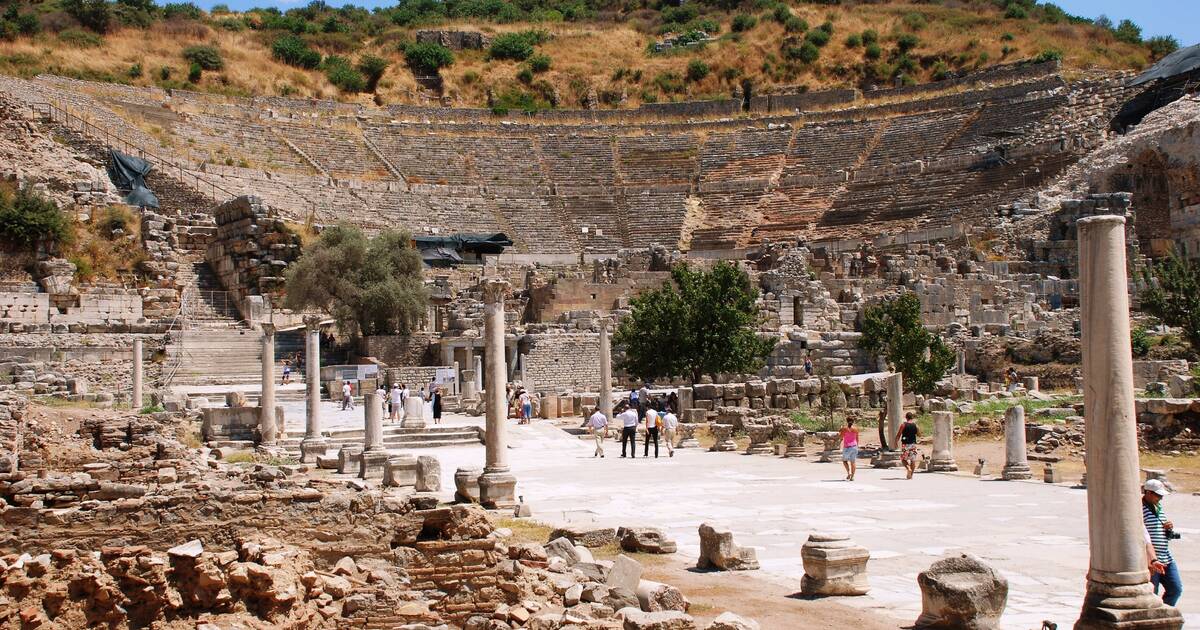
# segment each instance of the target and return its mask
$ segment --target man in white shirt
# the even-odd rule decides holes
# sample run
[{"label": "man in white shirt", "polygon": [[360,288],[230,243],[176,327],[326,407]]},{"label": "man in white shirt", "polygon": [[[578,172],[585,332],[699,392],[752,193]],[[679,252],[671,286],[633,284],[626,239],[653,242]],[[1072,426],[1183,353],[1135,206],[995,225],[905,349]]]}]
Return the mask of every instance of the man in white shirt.
[{"label": "man in white shirt", "polygon": [[664,437],[669,455],[669,457],[673,457],[675,436],[676,430],[678,426],[678,418],[669,407],[661,419]]},{"label": "man in white shirt", "polygon": [[348,409],[353,410],[353,389],[349,381],[344,381],[342,388],[342,410],[346,410]]},{"label": "man in white shirt", "polygon": [[649,457],[649,448],[651,440],[653,440],[655,449],[655,458],[657,458],[659,453],[659,439],[661,422],[657,411],[652,407],[647,407],[645,414],[644,457]]},{"label": "man in white shirt", "polygon": [[635,408],[627,408],[616,417],[622,424],[622,432],[621,437],[622,451],[621,458],[626,457],[626,442],[630,447],[630,458],[636,458],[636,447],[637,429],[639,422],[638,413]]},{"label": "man in white shirt", "polygon": [[375,393],[377,397],[377,402],[380,406],[381,414],[386,415],[388,408],[388,400],[387,393],[382,382],[380,382],[377,386]]},{"label": "man in white shirt", "polygon": [[400,412],[403,407],[403,392],[398,383],[394,383],[390,392],[391,408],[390,420],[393,422],[398,421]]},{"label": "man in white shirt", "polygon": [[608,419],[597,407],[588,420],[588,425],[593,435],[596,446],[594,457],[598,456],[602,458],[605,456],[603,444],[607,431]]}]

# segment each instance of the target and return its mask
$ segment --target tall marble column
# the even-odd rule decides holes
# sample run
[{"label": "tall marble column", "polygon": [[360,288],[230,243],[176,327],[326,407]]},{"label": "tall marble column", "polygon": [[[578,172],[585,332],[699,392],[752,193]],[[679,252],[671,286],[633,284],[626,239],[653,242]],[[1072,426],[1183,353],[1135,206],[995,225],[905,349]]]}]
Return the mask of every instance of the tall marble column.
[{"label": "tall marble column", "polygon": [[143,386],[143,341],[139,338],[133,339],[132,360],[132,384],[131,407],[134,411],[140,411],[143,407],[143,398],[142,394]]},{"label": "tall marble column", "polygon": [[462,379],[459,362],[454,360],[453,365],[454,382],[453,380],[451,393],[455,396],[460,396],[460,386]]},{"label": "tall marble column", "polygon": [[1100,215],[1078,219],[1083,376],[1090,560],[1085,597],[1075,630],[1126,628],[1181,629],[1184,619],[1176,608],[1165,605],[1154,593],[1149,581],[1139,487],[1139,457],[1136,430],[1125,242],[1125,217]]},{"label": "tall marble column", "polygon": [[482,357],[475,355],[474,358],[474,369],[475,391],[477,392],[482,392],[484,388],[483,379],[483,368]]},{"label": "tall marble column", "polygon": [[1017,480],[1030,479],[1032,475],[1028,462],[1026,445],[1025,414],[1024,407],[1018,404],[1008,408],[1005,413],[1006,463],[1002,471],[1002,478],[1006,480]]},{"label": "tall marble column", "polygon": [[306,422],[305,435],[301,442],[300,449],[302,462],[309,462],[311,458],[324,453],[330,446],[328,440],[322,437],[320,414],[320,340],[319,319],[314,317],[305,318],[306,360],[305,359],[306,371],[305,377],[307,394],[306,403]]},{"label": "tall marble column", "polygon": [[[902,373],[896,372],[887,380],[887,423],[888,427],[887,436],[889,443],[893,441],[903,421],[903,378]],[[898,448],[898,444],[892,446]]]},{"label": "tall marble column", "polygon": [[484,473],[479,478],[480,502],[487,508],[503,508],[515,505],[515,492],[516,478],[511,474],[507,461],[507,436],[505,387],[506,379],[504,299],[509,289],[509,283],[501,279],[491,278],[484,282],[486,361],[489,372],[486,396],[486,452]]},{"label": "tall marble column", "polygon": [[936,472],[949,472],[958,470],[952,451],[953,447],[953,439],[954,413],[946,411],[936,411],[931,413],[933,418],[933,446],[929,470]]},{"label": "tall marble column", "polygon": [[[611,354],[611,345],[608,330],[608,321],[601,323],[599,357],[600,364],[599,405],[601,413],[611,422],[613,417]],[[588,415],[585,410],[585,417]]]},{"label": "tall marble column", "polygon": [[261,384],[260,407],[260,428],[261,444],[265,446],[275,445],[277,437],[274,371],[275,363],[275,327],[271,324],[262,324],[263,335],[261,339]]}]

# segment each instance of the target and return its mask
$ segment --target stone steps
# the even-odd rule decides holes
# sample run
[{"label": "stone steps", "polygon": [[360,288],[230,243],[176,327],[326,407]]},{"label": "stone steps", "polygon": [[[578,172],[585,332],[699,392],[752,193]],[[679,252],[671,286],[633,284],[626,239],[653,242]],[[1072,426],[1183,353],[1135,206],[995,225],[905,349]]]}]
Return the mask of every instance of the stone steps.
[{"label": "stone steps", "polygon": [[[393,450],[473,445],[482,443],[481,432],[473,427],[427,427],[423,429],[404,428],[395,424],[383,426],[383,444],[386,449]],[[345,445],[362,445],[364,439],[363,430],[341,430],[329,432],[330,451],[335,451]],[[294,432],[279,440],[279,446],[290,454],[299,455],[304,432]]]}]

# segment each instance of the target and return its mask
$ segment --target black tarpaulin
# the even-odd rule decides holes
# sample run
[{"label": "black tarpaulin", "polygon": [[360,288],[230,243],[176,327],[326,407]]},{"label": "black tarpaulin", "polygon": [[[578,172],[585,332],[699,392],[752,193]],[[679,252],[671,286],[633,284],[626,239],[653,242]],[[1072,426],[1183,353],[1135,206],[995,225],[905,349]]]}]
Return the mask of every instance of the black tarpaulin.
[{"label": "black tarpaulin", "polygon": [[505,234],[501,233],[493,234],[458,234],[446,236],[417,236],[413,238],[417,247],[422,250],[440,248],[484,254],[497,254],[502,253],[505,247],[510,247],[513,243]]},{"label": "black tarpaulin", "polygon": [[1167,55],[1142,74],[1134,78],[1128,83],[1132,86],[1141,85],[1159,79],[1165,79],[1189,72],[1200,67],[1200,44],[1179,49]]},{"label": "black tarpaulin", "polygon": [[125,202],[132,206],[159,208],[159,202],[156,196],[145,184],[145,177],[152,169],[152,165],[143,159],[128,155],[110,148],[110,161],[108,167],[108,174],[112,182],[125,196]]}]

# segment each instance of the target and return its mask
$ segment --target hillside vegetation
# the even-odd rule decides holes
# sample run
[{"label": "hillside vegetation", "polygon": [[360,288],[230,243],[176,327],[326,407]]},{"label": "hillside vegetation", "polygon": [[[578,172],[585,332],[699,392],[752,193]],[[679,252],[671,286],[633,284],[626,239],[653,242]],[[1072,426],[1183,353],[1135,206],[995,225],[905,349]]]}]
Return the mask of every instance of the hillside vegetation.
[{"label": "hillside vegetation", "polygon": [[[207,13],[188,3],[157,6],[150,0],[46,0],[36,3],[7,1],[0,17],[0,72],[28,76],[46,72],[86,79],[239,95],[305,96],[378,103],[429,103],[440,96],[453,105],[511,109],[578,108],[591,102],[602,108],[634,107],[641,103],[727,97],[735,89],[763,92],[935,81],[996,64],[1024,60],[1062,59],[1067,68],[1139,69],[1178,46],[1172,38],[1143,39],[1136,24],[1074,18],[1054,5],[1024,0],[946,0],[939,2],[803,2],[772,0],[706,0],[679,5],[666,0],[407,0],[387,9],[333,8],[320,1],[284,12],[263,8],[236,14],[219,5]],[[477,50],[450,50],[437,44],[416,42],[416,31],[428,29],[478,31],[492,38],[490,46]],[[655,44],[669,39],[685,44],[659,51]]]}]

